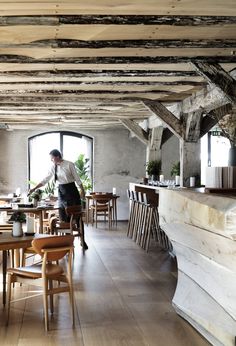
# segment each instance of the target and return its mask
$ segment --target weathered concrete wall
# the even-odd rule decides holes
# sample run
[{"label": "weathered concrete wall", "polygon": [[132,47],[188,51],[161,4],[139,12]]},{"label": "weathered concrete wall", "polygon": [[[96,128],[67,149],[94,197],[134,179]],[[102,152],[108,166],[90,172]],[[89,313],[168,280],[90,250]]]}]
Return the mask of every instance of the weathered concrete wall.
[{"label": "weathered concrete wall", "polygon": [[126,192],[129,186],[129,182],[134,182],[141,179],[141,177],[145,175],[145,159],[146,147],[136,138],[130,138],[128,130],[121,130],[109,131],[99,131],[88,134],[94,137],[94,187],[96,191],[112,191],[112,187],[116,187],[117,193],[120,197],[118,201],[119,211],[119,219],[128,219],[128,204]]},{"label": "weathered concrete wall", "polygon": [[24,131],[15,131],[13,132],[1,130],[0,133],[0,193],[11,193],[15,192],[16,188],[20,187],[22,191],[26,191],[27,187],[28,158],[27,145],[27,137],[31,133]]},{"label": "weathered concrete wall", "polygon": [[[119,130],[89,131],[82,133],[94,138],[94,190],[99,191],[112,191],[112,187],[116,187],[117,192],[120,196],[118,203],[118,218],[125,221],[128,217],[128,201],[126,196],[126,192],[129,182],[135,182],[145,175],[145,165],[146,147],[136,138],[130,138],[128,129],[120,129]],[[42,132],[37,131],[22,131],[19,130],[11,132],[5,131],[0,131],[0,193],[9,193],[14,192],[17,187],[20,187],[22,191],[27,191],[28,171],[28,138],[36,134]],[[50,129],[46,129],[43,132],[50,131]],[[64,131],[69,129],[60,129]]]}]

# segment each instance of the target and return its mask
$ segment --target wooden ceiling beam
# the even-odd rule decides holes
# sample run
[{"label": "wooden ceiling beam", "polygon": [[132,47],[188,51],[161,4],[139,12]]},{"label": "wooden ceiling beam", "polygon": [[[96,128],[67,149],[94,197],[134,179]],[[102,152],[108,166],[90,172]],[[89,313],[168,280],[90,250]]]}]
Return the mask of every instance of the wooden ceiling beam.
[{"label": "wooden ceiling beam", "polygon": [[184,139],[185,137],[185,130],[182,121],[179,119],[164,106],[159,102],[154,101],[150,101],[144,100],[143,102],[146,107],[164,123],[178,138]]},{"label": "wooden ceiling beam", "polygon": [[206,56],[198,56],[193,58],[189,56],[153,56],[123,56],[109,57],[105,56],[93,57],[76,57],[54,58],[36,59],[26,56],[22,55],[18,55],[0,54],[0,63],[34,63],[41,64],[39,63],[67,64],[139,64],[137,63],[144,64],[169,63],[187,63],[197,59],[199,62],[218,63],[236,63],[236,55],[232,55]]},{"label": "wooden ceiling beam", "polygon": [[209,132],[211,128],[217,124],[219,120],[225,116],[225,115],[230,113],[232,109],[232,104],[230,103],[228,103],[208,112],[201,120],[200,131],[200,137],[204,136],[205,134]]},{"label": "wooden ceiling beam", "polygon": [[147,146],[148,144],[148,133],[141,128],[135,121],[128,119],[120,119],[120,122],[129,130],[142,142]]},{"label": "wooden ceiling beam", "polygon": [[199,73],[211,83],[213,84],[222,90],[229,99],[230,101],[235,102],[236,102],[236,82],[220,65],[216,63],[211,63],[211,64],[204,62],[196,61],[191,63],[193,64],[193,65]]},{"label": "wooden ceiling beam", "polygon": [[198,142],[198,141],[200,137],[201,122],[203,113],[203,111],[200,107],[197,111],[192,112],[187,115],[186,123],[185,140],[187,142]]},{"label": "wooden ceiling beam", "polygon": [[[44,94],[43,92],[37,93],[33,93],[32,91],[29,93],[19,94],[13,93],[15,92],[9,93],[0,93],[0,102],[14,102],[12,103],[18,102],[23,103],[27,102],[42,103],[48,103],[67,104],[79,103],[83,102],[88,103],[88,107],[91,102],[116,104],[122,102],[122,103],[131,102],[140,102],[143,98],[138,97],[128,96],[124,98],[123,95],[117,95],[116,99],[112,98],[99,96],[95,95],[89,99],[89,104],[87,97],[83,95],[78,94],[69,92],[68,93],[64,91],[60,93],[51,93],[47,91]],[[149,100],[148,98],[145,99]],[[178,95],[175,96],[178,97]]]},{"label": "wooden ceiling beam", "polygon": [[28,70],[24,72],[19,65],[19,69],[14,71],[0,71],[0,77],[10,77],[14,76],[19,77],[25,76],[28,77],[41,77],[48,78],[57,76],[58,78],[62,77],[85,78],[96,78],[103,77],[101,78],[114,77],[136,77],[134,76],[143,77],[194,77],[199,75],[196,71],[186,71],[164,70],[156,70],[151,71],[144,68],[143,70],[119,70],[121,69],[113,70],[69,70],[59,70],[61,69],[47,70],[46,68],[43,70],[30,70],[30,65]]},{"label": "wooden ceiling beam", "polygon": [[216,25],[218,26],[228,24],[236,24],[236,20],[235,16],[224,16],[196,15],[194,16],[188,15],[121,15],[117,14],[117,15],[42,15],[38,16],[36,15],[25,16],[20,15],[14,16],[0,16],[0,26],[19,25],[48,25],[52,26],[77,24],[91,24],[98,25],[96,24],[111,25],[161,25],[184,26],[209,26]]},{"label": "wooden ceiling beam", "polygon": [[157,40],[155,39],[149,40],[90,40],[90,41],[70,39],[45,39],[43,40],[39,40],[33,41],[29,43],[0,43],[0,48],[46,48],[50,49],[69,48],[88,48],[92,49],[111,48],[143,48],[147,49],[170,48],[227,48],[236,47],[236,39],[196,39],[192,40],[188,39],[167,39]]},{"label": "wooden ceiling beam", "polygon": [[[38,85],[40,88],[40,85],[52,85],[60,90],[61,86],[67,87],[71,86],[73,90],[73,86],[82,86],[85,88],[89,86],[95,86],[101,89],[106,86],[124,86],[128,88],[136,86],[160,86],[164,85],[169,86],[183,85],[190,86],[200,86],[203,88],[207,83],[204,81],[199,82],[197,81],[187,81],[183,80],[175,81],[122,81],[92,81],[53,81],[11,81],[8,80],[4,81],[0,81],[0,91],[1,89],[1,85],[5,86],[7,85],[11,86],[14,85],[18,89],[22,88],[22,84],[27,89],[29,85],[33,87]],[[133,90],[137,90],[137,88]]]}]

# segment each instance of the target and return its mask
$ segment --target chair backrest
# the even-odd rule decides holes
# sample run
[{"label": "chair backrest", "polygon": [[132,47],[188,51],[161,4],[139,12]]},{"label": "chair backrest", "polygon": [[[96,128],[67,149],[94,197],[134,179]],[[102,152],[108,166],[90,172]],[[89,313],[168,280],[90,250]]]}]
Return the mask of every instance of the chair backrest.
[{"label": "chair backrest", "polygon": [[[42,258],[44,256],[44,252],[41,250],[48,249],[55,249],[59,251],[57,251],[49,252],[47,256],[47,260],[51,261],[55,261],[60,259],[64,257],[69,250],[69,248],[73,248],[73,244],[74,238],[72,235],[66,235],[64,236],[55,236],[43,237],[37,238],[32,241],[32,246],[35,252],[39,254]],[[68,248],[66,251],[65,248]]]},{"label": "chair backrest", "polygon": [[92,195],[93,200],[98,204],[108,204],[113,198],[113,193],[97,193]]}]

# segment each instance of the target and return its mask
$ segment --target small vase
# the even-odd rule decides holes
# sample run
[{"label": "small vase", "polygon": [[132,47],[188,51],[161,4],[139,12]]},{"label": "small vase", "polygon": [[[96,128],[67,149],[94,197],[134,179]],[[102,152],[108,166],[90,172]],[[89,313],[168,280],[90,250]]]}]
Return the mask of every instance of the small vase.
[{"label": "small vase", "polygon": [[178,186],[180,185],[180,177],[181,176],[177,175],[175,177],[175,185]]},{"label": "small vase", "polygon": [[14,237],[18,237],[23,236],[23,234],[22,223],[16,221],[14,222],[13,223],[13,229],[12,234]]},{"label": "small vase", "polygon": [[38,201],[35,197],[33,200],[33,206],[36,208],[38,205]]}]

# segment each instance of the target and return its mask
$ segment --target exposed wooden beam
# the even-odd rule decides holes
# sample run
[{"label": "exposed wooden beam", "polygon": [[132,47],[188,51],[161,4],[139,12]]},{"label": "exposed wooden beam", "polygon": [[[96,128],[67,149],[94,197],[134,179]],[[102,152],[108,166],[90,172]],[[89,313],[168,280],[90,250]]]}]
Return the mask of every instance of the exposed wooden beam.
[{"label": "exposed wooden beam", "polygon": [[112,77],[133,77],[137,76],[150,77],[160,77],[164,76],[173,77],[193,77],[198,75],[196,71],[192,71],[158,70],[157,66],[157,70],[151,71],[144,68],[141,70],[119,70],[121,69],[113,70],[100,70],[102,69],[94,70],[60,70],[56,69],[47,71],[46,68],[43,70],[35,70],[37,71],[30,70],[30,65],[28,71],[22,71],[19,65],[18,70],[12,71],[0,71],[0,77],[13,76],[22,76],[43,77],[48,78],[58,76],[59,78],[62,77],[86,78],[103,77],[101,78]]},{"label": "exposed wooden beam", "polygon": [[[163,94],[166,95],[176,94],[177,93],[165,90],[140,90],[138,89],[126,91],[121,89],[122,90],[110,90],[106,89],[85,90],[80,89],[76,90],[76,88],[71,90],[66,89],[64,90],[62,85],[61,89],[58,88],[58,90],[54,92],[53,85],[50,89],[41,85],[41,87],[32,89],[22,88],[20,89],[22,90],[26,93],[30,92],[40,92],[42,95],[42,89],[48,94],[52,93],[52,94],[60,96],[60,93],[69,94],[80,95],[91,95],[95,94],[102,95],[100,94],[113,95],[122,95],[122,97],[126,97],[129,95],[142,95],[146,96],[146,94],[161,95]],[[14,91],[18,91],[18,89],[13,87],[9,85],[9,89],[5,87],[5,90],[0,90],[0,97],[2,92],[3,91],[4,92],[8,90]],[[182,92],[187,95],[191,94],[191,92]],[[30,84],[29,88],[33,86],[31,85]],[[23,95],[22,98],[24,97]],[[136,96],[139,97],[141,96]],[[32,94],[33,97],[33,93]]]},{"label": "exposed wooden beam", "polygon": [[165,128],[163,131],[162,138],[161,146],[165,143],[174,135],[173,132],[171,132],[169,128]]},{"label": "exposed wooden beam", "polygon": [[193,62],[193,66],[198,70],[200,74],[206,78],[209,82],[219,87],[232,102],[236,102],[236,82],[219,64],[215,63],[211,63],[211,64],[205,62],[195,61],[197,62]]},{"label": "exposed wooden beam", "polygon": [[[20,102],[21,104],[26,103],[36,103],[34,104],[41,103],[52,103],[56,102],[58,104],[71,104],[75,103],[88,102],[88,100],[84,94],[80,95],[75,92],[66,92],[66,91],[54,93],[48,91],[42,92],[35,92],[37,93],[32,92],[19,94],[15,92],[0,93],[0,104],[3,102]],[[103,98],[101,95],[95,95],[89,99],[89,103],[91,102],[108,103],[106,102],[117,104],[117,102],[137,102],[142,101],[143,98],[130,96],[124,97],[118,94],[116,99],[109,98],[105,95]],[[176,95],[176,99],[178,99],[178,95]]]},{"label": "exposed wooden beam", "polygon": [[196,142],[199,140],[200,136],[200,128],[203,111],[201,108],[199,110],[192,112],[187,115],[186,124],[185,140],[188,142]]},{"label": "exposed wooden beam", "polygon": [[120,122],[129,130],[141,141],[146,145],[148,145],[148,133],[141,128],[135,121],[128,119],[120,119]]},{"label": "exposed wooden beam", "polygon": [[150,145],[150,149],[155,150],[160,150],[161,146],[162,137],[163,131],[163,126],[159,126],[154,128],[153,127],[151,134]]},{"label": "exposed wooden beam", "polygon": [[145,25],[163,25],[186,26],[202,26],[215,25],[220,26],[226,24],[235,24],[236,20],[235,16],[202,16],[198,15],[192,16],[188,15],[184,16],[178,15],[117,15],[56,15],[53,16],[49,15],[37,16],[33,15],[31,16],[0,16],[0,26],[13,25],[48,25],[52,26],[56,25],[77,24],[97,24],[110,25],[108,24],[117,25],[136,25],[140,24]]},{"label": "exposed wooden beam", "polygon": [[21,89],[23,84],[27,90],[29,84],[30,86],[45,85],[52,85],[60,89],[60,86],[71,86],[73,89],[73,86],[82,86],[85,88],[88,86],[96,86],[101,89],[107,85],[110,86],[124,86],[129,87],[146,85],[149,86],[167,85],[168,86],[175,85],[173,86],[179,85],[200,86],[204,87],[206,84],[205,80],[201,82],[195,81],[157,81],[101,81],[52,81],[11,81],[7,80],[5,81],[0,81],[0,90],[2,85],[10,85],[8,86],[15,85],[17,88],[18,84]]},{"label": "exposed wooden beam", "polygon": [[179,119],[164,106],[159,102],[155,101],[153,101],[143,100],[144,105],[166,125],[178,138],[180,138],[184,139],[185,137],[185,132],[182,121]]},{"label": "exposed wooden beam", "polygon": [[199,56],[192,58],[188,56],[154,56],[156,57],[148,56],[130,56],[108,57],[107,56],[101,57],[75,57],[55,58],[35,59],[27,56],[21,55],[5,55],[1,54],[0,57],[0,63],[42,63],[64,64],[62,63],[71,64],[134,64],[141,63],[139,64],[172,63],[189,62],[194,59],[194,60],[211,63],[217,62],[220,63],[236,63],[236,55],[207,56]]},{"label": "exposed wooden beam", "polygon": [[195,40],[184,39],[180,40],[172,39],[173,40],[166,39],[158,40],[152,39],[154,40],[89,40],[91,41],[68,39],[47,39],[41,40],[33,41],[29,43],[1,43],[0,48],[36,48],[34,47],[43,48],[55,49],[62,48],[89,48],[93,49],[108,48],[144,48],[146,49],[169,48],[227,48],[236,47],[236,40],[232,39],[223,39],[207,40],[209,39],[199,40],[195,39]]},{"label": "exposed wooden beam", "polygon": [[225,115],[230,113],[232,109],[232,104],[230,103],[228,103],[211,111],[202,118],[200,128],[200,137],[204,136],[205,134],[209,132],[212,127],[217,124],[219,120],[225,116]]}]

